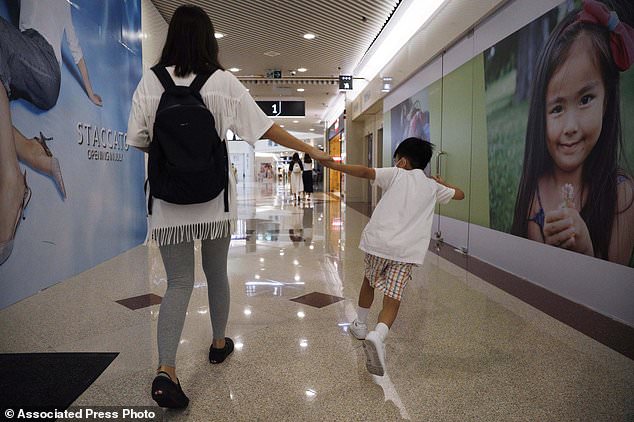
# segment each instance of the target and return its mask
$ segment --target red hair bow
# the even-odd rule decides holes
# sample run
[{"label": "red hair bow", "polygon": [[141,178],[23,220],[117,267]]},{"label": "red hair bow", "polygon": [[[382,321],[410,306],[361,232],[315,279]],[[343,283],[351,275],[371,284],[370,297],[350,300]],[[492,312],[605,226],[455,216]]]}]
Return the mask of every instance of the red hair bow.
[{"label": "red hair bow", "polygon": [[583,22],[595,23],[607,27],[610,31],[610,45],[613,58],[617,67],[620,71],[624,71],[628,69],[634,61],[634,29],[625,23],[620,21],[616,13],[608,9],[606,5],[594,0],[583,0],[583,8],[578,19]]}]

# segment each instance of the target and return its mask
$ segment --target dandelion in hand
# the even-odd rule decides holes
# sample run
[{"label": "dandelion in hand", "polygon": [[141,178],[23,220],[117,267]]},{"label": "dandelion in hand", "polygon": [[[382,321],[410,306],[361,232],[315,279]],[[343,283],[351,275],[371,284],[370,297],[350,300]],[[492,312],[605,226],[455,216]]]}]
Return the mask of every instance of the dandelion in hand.
[{"label": "dandelion in hand", "polygon": [[567,183],[563,185],[561,190],[563,203],[562,204],[562,208],[574,208],[574,188],[572,184]]}]

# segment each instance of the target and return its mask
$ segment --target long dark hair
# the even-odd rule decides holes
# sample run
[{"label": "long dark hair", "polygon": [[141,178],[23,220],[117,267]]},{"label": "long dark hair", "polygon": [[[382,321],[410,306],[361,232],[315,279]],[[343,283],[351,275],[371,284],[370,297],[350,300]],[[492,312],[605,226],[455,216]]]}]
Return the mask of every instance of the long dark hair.
[{"label": "long dark hair", "polygon": [[588,36],[592,46],[592,53],[600,71],[605,89],[605,99],[601,133],[596,144],[583,164],[582,176],[581,199],[586,198],[580,213],[588,228],[596,257],[607,259],[612,228],[617,210],[617,183],[619,154],[622,149],[620,114],[619,74],[611,54],[608,29],[599,25],[577,21],[578,10],[568,15],[553,31],[538,59],[531,95],[525,142],[524,163],[515,205],[515,211],[511,234],[527,237],[528,219],[540,176],[552,172],[554,164],[547,148],[545,96],[550,78],[567,59],[572,45],[582,34]]},{"label": "long dark hair", "polygon": [[300,167],[303,172],[304,168],[298,153],[294,153],[292,157],[292,159],[289,166],[289,171],[293,172],[292,171],[293,167],[296,162]]},{"label": "long dark hair", "polygon": [[312,160],[309,153],[305,153],[304,155],[303,162],[308,164],[312,163]]},{"label": "long dark hair", "polygon": [[197,74],[210,72],[216,68],[224,70],[218,59],[219,49],[213,25],[209,17],[202,8],[192,5],[184,5],[177,8],[171,19],[165,44],[158,64],[165,66],[175,66],[175,75],[181,78],[192,73]]}]

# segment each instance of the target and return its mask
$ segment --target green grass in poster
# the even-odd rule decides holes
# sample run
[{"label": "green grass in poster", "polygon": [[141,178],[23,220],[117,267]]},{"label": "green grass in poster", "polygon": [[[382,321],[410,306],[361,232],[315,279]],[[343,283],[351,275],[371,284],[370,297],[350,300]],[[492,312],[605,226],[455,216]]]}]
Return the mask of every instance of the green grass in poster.
[{"label": "green grass in poster", "polygon": [[492,84],[486,92],[489,166],[490,218],[491,228],[508,233],[510,232],[514,211],[515,200],[523,163],[525,131],[528,113],[528,105],[526,101],[516,105],[512,103],[512,97],[515,90],[514,77],[515,71],[510,73]]}]

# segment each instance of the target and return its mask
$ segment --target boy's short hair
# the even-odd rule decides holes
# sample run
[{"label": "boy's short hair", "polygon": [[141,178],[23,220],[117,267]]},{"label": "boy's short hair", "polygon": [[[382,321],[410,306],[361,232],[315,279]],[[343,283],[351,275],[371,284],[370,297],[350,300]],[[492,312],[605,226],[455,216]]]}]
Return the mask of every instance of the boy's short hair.
[{"label": "boy's short hair", "polygon": [[430,161],[433,153],[434,144],[419,138],[411,137],[401,142],[397,147],[394,153],[394,159],[396,156],[407,158],[413,168],[424,170]]}]

